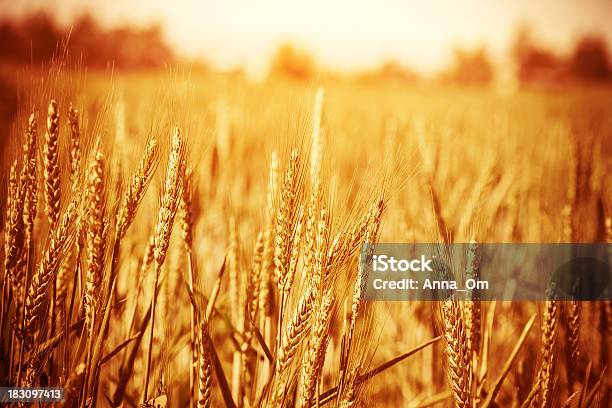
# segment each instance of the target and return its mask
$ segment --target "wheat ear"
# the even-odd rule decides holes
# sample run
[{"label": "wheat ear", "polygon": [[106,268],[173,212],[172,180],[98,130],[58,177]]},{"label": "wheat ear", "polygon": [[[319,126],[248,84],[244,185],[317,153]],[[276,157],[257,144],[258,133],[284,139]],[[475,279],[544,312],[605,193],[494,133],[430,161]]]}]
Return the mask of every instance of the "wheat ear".
[{"label": "wheat ear", "polygon": [[12,164],[9,176],[9,187],[7,196],[5,228],[5,253],[4,264],[6,273],[11,275],[14,283],[21,280],[21,276],[15,276],[22,272],[22,268],[15,268],[21,254],[28,255],[22,252],[22,248],[29,246],[31,239],[33,216],[32,209],[33,199],[32,189],[36,189],[36,144],[37,134],[35,117],[32,113],[29,118],[23,145],[22,165],[21,172],[17,175],[17,160]]},{"label": "wheat ear", "polygon": [[321,375],[322,370],[329,338],[328,331],[331,320],[334,301],[334,295],[329,291],[323,295],[315,315],[315,319],[312,325],[309,342],[303,357],[298,395],[299,395],[300,406],[309,408],[315,404],[315,399],[316,387]]},{"label": "wheat ear", "polygon": [[77,215],[77,205],[73,200],[67,209],[58,228],[54,230],[49,242],[48,247],[33,277],[26,300],[25,316],[24,321],[24,332],[31,330],[39,318],[46,295],[52,281],[54,281],[61,257],[61,253],[66,247],[70,237],[69,229],[75,220]]},{"label": "wheat ear", "polygon": [[68,110],[68,121],[71,133],[70,146],[70,176],[73,189],[76,184],[81,171],[81,155],[80,140],[81,136],[79,114],[78,110],[74,109],[72,104],[70,104]]},{"label": "wheat ear", "polygon": [[296,216],[298,196],[299,176],[298,172],[299,160],[299,154],[297,150],[293,150],[284,178],[283,185],[280,196],[280,202],[277,217],[277,227],[275,233],[275,257],[276,275],[281,293],[286,295],[289,291],[289,264],[291,255],[294,227]]},{"label": "wheat ear", "polygon": [[461,313],[460,307],[457,301],[453,300],[447,300],[443,302],[443,313],[444,333],[446,341],[446,351],[448,362],[448,376],[456,405],[461,408],[471,408],[470,362],[470,357],[467,350],[467,342],[463,319]]},{"label": "wheat ear", "polygon": [[124,237],[127,230],[133,221],[136,214],[137,208],[145,194],[150,181],[155,171],[158,160],[158,152],[159,152],[157,139],[153,137],[148,140],[145,150],[138,167],[135,173],[132,177],[129,184],[128,189],[123,199],[117,215],[117,236],[119,240]]},{"label": "wheat ear", "polygon": [[207,408],[211,406],[212,381],[211,353],[210,350],[207,322],[202,318],[201,331],[199,343],[199,355],[198,398],[198,407]]},{"label": "wheat ear", "polygon": [[553,387],[554,378],[555,350],[557,323],[557,301],[553,300],[545,301],[544,317],[542,323],[541,346],[542,356],[542,360],[539,373],[540,389],[540,402],[542,408],[547,408],[552,405]]},{"label": "wheat ear", "polygon": [[278,355],[276,359],[276,367],[277,375],[281,375],[292,361],[298,350],[300,344],[305,335],[307,334],[310,327],[310,320],[315,297],[314,291],[309,290],[301,297],[292,318],[285,329]]},{"label": "wheat ear", "polygon": [[579,364],[580,350],[579,342],[580,338],[580,325],[581,305],[580,301],[570,301],[565,304],[566,336],[566,364],[569,392],[573,392],[575,382]]},{"label": "wheat ear", "polygon": [[97,148],[88,169],[87,180],[87,209],[86,228],[87,234],[86,238],[87,248],[87,268],[86,273],[85,306],[86,326],[88,331],[92,330],[94,317],[97,309],[97,301],[100,296],[102,281],[102,275],[104,263],[105,243],[105,223],[104,219],[105,211],[104,182],[105,184],[105,169],[104,156]]},{"label": "wheat ear", "polygon": [[19,221],[23,218],[17,216],[17,202],[19,201],[18,190],[17,161],[15,160],[10,169],[7,195],[7,199],[5,217],[5,226],[4,230],[5,234],[4,249],[5,253],[4,264],[4,268],[5,272],[4,277],[5,283],[10,276],[14,292],[21,279],[14,273],[13,268],[17,262],[19,251],[18,237],[20,233]]},{"label": "wheat ear", "polygon": [[[24,163],[24,170],[22,170],[22,186],[28,186],[24,190],[25,197],[24,198],[23,217],[25,240],[25,248],[29,250],[32,246],[34,220],[36,215],[37,201],[37,157],[36,153],[37,133],[37,123],[35,115],[31,114],[29,118],[27,134],[23,157]],[[25,163],[27,163],[27,171],[24,171],[26,167]]]},{"label": "wheat ear", "polygon": [[44,187],[46,203],[45,208],[50,225],[50,229],[55,230],[59,218],[60,208],[60,183],[59,160],[59,112],[56,100],[51,100],[48,107],[46,132],[45,133],[45,140],[43,153],[44,165]]}]

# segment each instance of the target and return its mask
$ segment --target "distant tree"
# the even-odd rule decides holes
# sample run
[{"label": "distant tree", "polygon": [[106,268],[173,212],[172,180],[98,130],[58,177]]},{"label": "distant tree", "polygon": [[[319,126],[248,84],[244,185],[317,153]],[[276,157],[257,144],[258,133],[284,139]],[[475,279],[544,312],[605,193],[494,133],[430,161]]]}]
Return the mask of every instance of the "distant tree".
[{"label": "distant tree", "polygon": [[16,58],[19,54],[19,49],[22,44],[19,40],[17,33],[13,26],[8,22],[5,21],[0,23],[0,37],[3,41],[0,41],[0,58],[5,59],[18,59]]},{"label": "distant tree", "polygon": [[174,60],[173,52],[163,40],[161,26],[155,25],[143,29],[126,26],[110,29],[103,28],[89,15],[82,16],[73,23],[71,27],[59,27],[49,15],[42,13],[27,16],[19,21],[10,21],[0,22],[0,58],[20,62],[35,62],[49,60],[58,49],[59,44],[69,38],[68,47],[70,54],[80,59],[84,65],[94,67],[104,67],[113,62],[117,68],[133,69],[161,67]]},{"label": "distant tree", "polygon": [[511,49],[512,57],[516,62],[520,64],[535,47],[533,41],[530,27],[526,24],[522,24],[518,27]]},{"label": "distant tree", "polygon": [[73,25],[70,47],[73,52],[82,53],[83,59],[86,65],[104,67],[110,62],[114,62],[117,67],[124,69],[153,68],[162,66],[174,59],[173,54],[162,38],[162,30],[160,25],[153,25],[147,28],[139,29],[127,26],[119,27],[109,31],[101,30],[93,18],[88,15],[84,15]]},{"label": "distant tree", "polygon": [[531,83],[545,80],[548,81],[558,81],[564,79],[566,70],[563,60],[551,52],[540,48],[531,48],[526,52],[518,63],[518,77],[521,83]]},{"label": "distant tree", "polygon": [[52,56],[56,48],[61,35],[60,31],[55,24],[49,15],[42,13],[37,13],[28,16],[19,22],[3,22],[0,31],[0,57],[20,62],[38,61],[48,59]]},{"label": "distant tree", "polygon": [[473,50],[455,49],[454,54],[454,59],[451,66],[443,75],[443,79],[450,82],[464,84],[488,84],[493,78],[494,72],[492,64],[485,48],[483,47]]},{"label": "distant tree", "polygon": [[[10,140],[9,136],[10,126],[17,111],[18,102],[17,97],[18,92],[16,84],[5,77],[6,73],[0,73],[0,157],[4,157],[4,151]],[[0,165],[0,169],[5,170],[4,166]]]},{"label": "distant tree", "polygon": [[120,68],[153,68],[162,66],[167,62],[172,61],[173,57],[171,50],[167,47],[162,38],[162,31],[160,25],[154,25],[142,30],[129,27],[122,27],[112,32],[110,37],[114,39],[116,46],[113,52],[117,59]]},{"label": "distant tree", "polygon": [[[111,46],[110,41],[104,41],[103,36],[103,32],[99,29],[98,25],[91,15],[85,14],[77,19],[70,28],[71,32],[69,43],[69,48],[71,53],[83,59],[84,65],[93,66],[98,65],[92,62],[91,54],[94,54],[95,59],[105,61],[112,57],[109,48]],[[97,45],[91,48],[92,43]]]},{"label": "distant tree", "polygon": [[289,44],[287,44],[280,47],[272,58],[270,65],[270,74],[288,77],[299,80],[307,80],[313,78],[316,72],[316,64],[314,58],[309,54],[303,50],[299,50]]},{"label": "distant tree", "polygon": [[522,84],[551,84],[560,82],[567,79],[567,70],[565,62],[559,57],[550,51],[536,44],[532,37],[531,32],[528,26],[524,25],[519,28],[512,47],[512,56],[515,63],[517,71],[516,73],[518,81]]},{"label": "distant tree", "polygon": [[602,38],[594,36],[588,36],[579,40],[576,44],[570,60],[571,71],[574,77],[581,80],[592,81],[602,81],[611,79],[611,72],[607,50],[606,43]]}]

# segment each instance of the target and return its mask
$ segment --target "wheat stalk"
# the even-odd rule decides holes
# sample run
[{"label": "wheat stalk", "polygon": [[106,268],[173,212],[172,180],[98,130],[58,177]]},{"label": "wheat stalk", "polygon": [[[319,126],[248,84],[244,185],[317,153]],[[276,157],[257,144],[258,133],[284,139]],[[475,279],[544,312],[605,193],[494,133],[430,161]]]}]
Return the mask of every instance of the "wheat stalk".
[{"label": "wheat stalk", "polygon": [[279,161],[276,152],[273,151],[269,170],[268,183],[263,241],[263,247],[261,271],[260,275],[259,304],[258,309],[260,310],[263,323],[266,343],[270,344],[272,340],[271,315],[272,317],[272,293],[274,261],[276,223],[275,216],[275,205],[278,193],[279,173]]},{"label": "wheat stalk", "polygon": [[206,408],[210,407],[211,403],[212,383],[212,372],[210,350],[210,346],[208,342],[208,329],[207,327],[208,323],[203,319],[201,326],[201,331],[199,345],[199,364],[198,405],[199,407]]},{"label": "wheat stalk", "polygon": [[19,252],[18,237],[20,233],[19,222],[22,218],[17,216],[17,203],[19,199],[18,194],[17,161],[15,160],[10,169],[7,195],[7,199],[5,215],[5,226],[4,230],[5,234],[4,247],[5,254],[4,261],[4,267],[5,273],[4,278],[5,282],[10,276],[14,286],[20,281],[19,277],[12,273],[12,269],[16,264]]},{"label": "wheat stalk", "polygon": [[60,180],[59,157],[59,112],[56,100],[51,100],[48,106],[47,121],[43,153],[44,169],[44,188],[46,203],[45,208],[50,225],[50,229],[55,230],[59,218],[60,208]]},{"label": "wheat stalk", "polygon": [[298,173],[299,157],[298,151],[293,149],[284,177],[283,184],[280,195],[280,200],[279,209],[277,215],[275,235],[275,256],[274,261],[276,268],[276,273],[279,289],[285,296],[290,291],[289,264],[291,255],[294,227],[297,209],[299,177]]},{"label": "wheat stalk", "polygon": [[75,186],[81,171],[81,154],[80,141],[81,137],[79,115],[79,111],[75,109],[71,103],[68,109],[68,121],[71,133],[70,146],[70,177],[72,185]]},{"label": "wheat stalk", "polygon": [[566,363],[569,391],[573,392],[576,375],[578,371],[580,352],[580,348],[579,344],[580,338],[580,322],[581,306],[580,301],[570,301],[565,303],[566,333]]},{"label": "wheat stalk", "polygon": [[157,139],[152,136],[147,143],[145,150],[135,174],[131,178],[126,194],[125,194],[117,215],[117,236],[119,240],[124,237],[127,230],[133,221],[136,214],[137,208],[145,194],[150,181],[155,171],[157,163],[159,149]]},{"label": "wheat stalk", "polygon": [[58,228],[53,231],[49,241],[48,247],[32,279],[25,305],[24,324],[23,330],[25,334],[32,329],[39,318],[47,292],[51,283],[55,280],[55,275],[59,266],[62,252],[65,249],[70,238],[69,230],[76,218],[77,214],[77,205],[73,200],[67,209]]},{"label": "wheat stalk", "polygon": [[[472,391],[479,389],[479,379],[477,374],[479,361],[481,355],[480,351],[481,335],[481,319],[482,312],[481,308],[480,295],[476,288],[469,293],[470,298],[464,304],[464,311],[466,326],[467,348],[467,352],[471,360],[470,373],[470,382],[472,386]],[[480,247],[474,240],[468,244],[467,252],[466,279],[470,279],[479,280],[480,274]],[[477,392],[473,392],[475,405],[479,403],[479,396]]]},{"label": "wheat stalk", "polygon": [[61,263],[57,274],[56,283],[56,299],[57,303],[56,306],[59,311],[59,313],[56,319],[58,328],[62,326],[66,318],[66,311],[65,309],[69,286],[70,274],[69,270],[71,266],[69,260],[70,262],[70,256],[67,256],[68,259]]},{"label": "wheat stalk", "polygon": [[[187,282],[190,292],[193,293],[195,286],[195,279],[193,253],[193,201],[194,197],[193,174],[193,170],[190,166],[185,169],[182,192],[179,204],[179,213],[181,225],[181,231],[184,244],[187,255],[188,273]],[[190,404],[193,400],[195,391],[195,382],[198,359],[198,351],[196,348],[197,331],[196,324],[196,313],[195,306],[191,303],[190,312],[190,348],[191,356],[190,385]]]},{"label": "wheat stalk", "polygon": [[15,268],[21,254],[30,255],[21,248],[28,249],[31,241],[32,228],[35,204],[36,184],[36,146],[37,134],[35,117],[32,113],[29,118],[23,145],[22,164],[21,172],[17,175],[17,161],[14,162],[10,169],[6,208],[5,245],[5,256],[4,261],[5,271],[12,276],[14,283],[20,282],[22,277],[14,274],[20,274],[22,268]]},{"label": "wheat stalk", "polygon": [[239,253],[238,242],[239,241],[236,220],[234,217],[230,217],[228,226],[229,234],[228,264],[229,268],[229,297],[231,304],[235,307],[232,307],[231,315],[234,323],[237,327],[241,327],[242,323],[241,319],[242,311],[241,301],[242,297],[240,277]]},{"label": "wheat stalk", "polygon": [[151,358],[153,341],[159,277],[163,263],[166,257],[175,217],[178,207],[178,203],[182,188],[184,172],[184,144],[180,130],[177,125],[174,130],[163,192],[155,232],[154,250],[155,274],[153,285],[153,296],[151,306],[152,311],[151,318],[151,326],[149,338],[145,380],[143,392],[143,403],[147,401],[149,379],[151,371]]},{"label": "wheat stalk", "polygon": [[246,401],[251,401],[253,397],[253,381],[256,374],[257,358],[251,344],[255,328],[257,324],[259,301],[259,289],[261,285],[260,279],[261,273],[263,249],[263,233],[260,232],[255,243],[252,258],[251,266],[247,277],[246,296],[242,334],[243,339],[240,350],[241,352],[241,381],[244,386]]},{"label": "wheat stalk", "polygon": [[181,226],[181,234],[187,251],[192,251],[193,241],[193,230],[194,216],[193,211],[195,191],[193,176],[193,168],[189,166],[185,169],[184,182],[182,190],[181,199],[179,203],[179,211]]},{"label": "wheat stalk", "polygon": [[542,323],[541,345],[542,359],[539,373],[540,391],[540,402],[542,408],[549,408],[552,404],[554,379],[555,351],[557,320],[557,301],[553,300],[545,301],[544,317]]},{"label": "wheat stalk", "polygon": [[300,299],[292,318],[288,323],[285,329],[278,355],[276,359],[276,372],[278,376],[282,375],[297,353],[302,340],[308,333],[310,323],[310,319],[315,298],[315,292],[309,289]]},{"label": "wheat stalk", "polygon": [[[238,233],[236,223],[236,219],[230,216],[229,223],[229,245],[228,254],[229,276],[229,297],[230,301],[233,306],[231,310],[231,317],[236,327],[243,327],[244,323],[244,318],[243,313],[244,309],[242,301],[243,297],[239,260]],[[237,349],[233,352],[232,375],[231,381],[232,385],[232,395],[236,401],[242,401],[242,390],[241,382],[242,366],[242,353]]]},{"label": "wheat stalk", "polygon": [[316,243],[314,252],[315,262],[312,275],[311,284],[313,288],[317,293],[321,293],[321,286],[325,277],[328,264],[328,252],[330,233],[330,221],[327,210],[324,208],[321,209],[315,238]]},{"label": "wheat stalk", "polygon": [[[465,303],[466,328],[468,343],[468,348],[471,355],[479,355],[481,335],[481,304],[479,300],[480,294],[474,290],[470,294],[470,301]],[[480,256],[480,252],[479,245],[475,242],[471,242],[468,246],[466,273],[466,278],[479,280]]]},{"label": "wheat stalk", "polygon": [[[263,262],[264,244],[264,233],[260,232],[257,237],[253,252],[250,271],[247,282],[247,294],[248,318],[253,324],[257,324],[259,313],[259,308],[260,288],[262,287],[261,280]],[[250,324],[245,323],[245,333],[246,332],[251,333]]]},{"label": "wheat stalk", "polygon": [[100,296],[102,281],[102,274],[104,265],[105,245],[105,197],[104,193],[105,185],[105,169],[104,156],[97,148],[88,169],[87,178],[87,210],[86,227],[87,261],[85,299],[84,304],[85,308],[86,324],[88,331],[92,331],[94,318],[97,308],[97,302]]},{"label": "wheat stalk", "polygon": [[169,245],[169,241],[177,211],[179,199],[182,187],[185,167],[184,160],[184,144],[179,127],[175,127],[166,175],[164,189],[155,234],[155,260],[156,266],[161,267],[165,259]]},{"label": "wheat stalk", "polygon": [[303,232],[304,218],[303,206],[298,211],[297,216],[297,220],[292,238],[291,248],[289,260],[288,270],[286,274],[284,285],[287,288],[285,296],[288,296],[290,288],[292,287],[299,259]]},{"label": "wheat stalk", "polygon": [[24,196],[23,218],[25,237],[25,248],[30,250],[32,246],[33,238],[34,219],[35,219],[37,207],[37,157],[36,153],[37,133],[37,123],[35,115],[31,114],[28,121],[28,128],[26,140],[24,147],[24,152],[23,156],[24,164],[24,170],[26,167],[25,163],[27,163],[27,172],[22,171],[22,187],[24,190]]},{"label": "wheat stalk", "polygon": [[322,370],[329,338],[328,331],[331,320],[334,301],[334,297],[332,293],[328,291],[323,296],[320,303],[317,307],[315,314],[315,319],[312,324],[309,342],[303,355],[302,366],[300,373],[300,381],[298,389],[298,394],[301,407],[311,408],[315,403],[315,397],[316,387],[321,375]]},{"label": "wheat stalk", "polygon": [[[360,366],[356,366],[347,376],[348,380],[342,397],[339,402],[338,406],[342,408],[349,408],[353,407],[357,405],[358,395],[358,385]],[[340,397],[340,388],[338,394]]]},{"label": "wheat stalk", "polygon": [[446,342],[446,352],[448,363],[448,374],[450,385],[452,390],[456,405],[461,408],[471,408],[470,361],[470,357],[467,350],[467,342],[463,320],[458,302],[454,300],[447,300],[443,302],[443,312],[444,334]]},{"label": "wheat stalk", "polygon": [[[365,283],[364,274],[367,272],[362,263],[356,275],[353,291],[350,312],[345,320],[347,323],[341,346],[338,387],[338,403],[340,403],[340,399],[344,393],[344,389],[355,331],[357,322],[362,304],[362,291]],[[377,240],[382,216],[385,206],[382,195],[374,204],[367,213],[368,221],[368,226],[363,230],[361,240],[367,245],[366,249],[365,260],[370,255],[373,249],[369,244],[374,244]]]}]

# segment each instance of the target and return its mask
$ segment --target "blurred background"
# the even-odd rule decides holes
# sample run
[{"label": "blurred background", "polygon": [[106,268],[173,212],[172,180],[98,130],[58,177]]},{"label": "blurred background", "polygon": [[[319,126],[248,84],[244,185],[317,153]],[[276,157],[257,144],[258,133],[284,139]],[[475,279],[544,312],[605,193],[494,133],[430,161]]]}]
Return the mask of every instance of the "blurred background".
[{"label": "blurred background", "polygon": [[[17,101],[16,74],[22,66],[39,67],[66,41],[70,55],[89,71],[101,70],[121,72],[166,69],[170,64],[185,65],[199,75],[229,74],[234,80],[259,82],[281,77],[294,81],[325,83],[336,81],[352,81],[377,84],[383,82],[406,87],[451,86],[487,87],[505,95],[526,87],[554,91],[565,88],[609,84],[612,78],[609,50],[612,39],[612,2],[608,0],[587,0],[579,2],[570,0],[512,1],[490,0],[376,1],[315,0],[307,2],[268,0],[253,2],[234,0],[220,2],[189,0],[166,1],[162,0],[112,0],[101,2],[90,0],[68,0],[57,2],[38,0],[0,0],[0,118],[3,124],[15,113]],[[9,129],[3,125],[0,134],[4,137]]]},{"label": "blurred background", "polygon": [[422,79],[477,83],[484,83],[497,80],[558,83],[571,80],[609,80],[610,74],[607,47],[612,38],[612,2],[605,0],[549,0],[533,1],[469,0],[458,3],[452,0],[414,1],[330,1],[317,0],[306,2],[271,0],[253,2],[234,0],[221,2],[186,0],[173,1],[153,0],[110,1],[70,0],[51,2],[40,0],[9,1],[0,0],[1,35],[0,57],[4,62],[25,63],[49,59],[59,41],[71,33],[70,47],[72,52],[83,56],[85,65],[102,69],[113,61],[118,69],[159,68],[170,62],[185,61],[218,70],[243,72],[251,78],[262,79],[272,70],[302,78],[325,74],[390,77],[411,81]]}]

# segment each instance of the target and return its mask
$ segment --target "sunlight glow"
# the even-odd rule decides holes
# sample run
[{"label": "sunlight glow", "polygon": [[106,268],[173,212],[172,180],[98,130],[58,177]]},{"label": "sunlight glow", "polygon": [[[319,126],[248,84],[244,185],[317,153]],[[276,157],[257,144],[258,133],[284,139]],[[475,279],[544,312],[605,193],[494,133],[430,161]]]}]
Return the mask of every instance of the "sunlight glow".
[{"label": "sunlight glow", "polygon": [[[600,33],[612,43],[612,2],[608,0],[586,0],[579,2],[572,0],[464,0],[460,1],[446,0],[419,1],[415,0],[319,0],[303,1],[281,0],[226,0],[222,1],[198,0],[108,0],[102,3],[91,0],[66,0],[53,3],[53,11],[61,21],[68,24],[76,16],[89,11],[103,24],[145,24],[156,21],[163,24],[168,41],[182,55],[206,59],[219,68],[228,69],[243,67],[252,73],[264,70],[270,56],[281,43],[290,42],[309,51],[322,63],[329,67],[348,71],[370,67],[392,59],[426,73],[438,69],[446,63],[454,46],[472,47],[484,45],[495,59],[503,59],[519,24],[528,23],[538,39],[555,49],[565,50],[577,36],[587,33]],[[19,2],[0,1],[0,14],[18,15],[31,10],[51,7],[43,0],[31,0]]]}]

